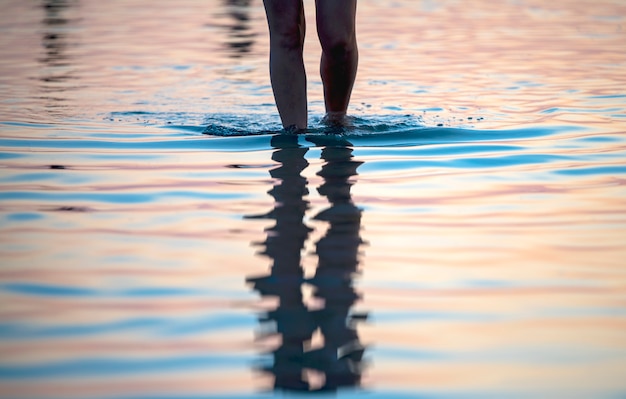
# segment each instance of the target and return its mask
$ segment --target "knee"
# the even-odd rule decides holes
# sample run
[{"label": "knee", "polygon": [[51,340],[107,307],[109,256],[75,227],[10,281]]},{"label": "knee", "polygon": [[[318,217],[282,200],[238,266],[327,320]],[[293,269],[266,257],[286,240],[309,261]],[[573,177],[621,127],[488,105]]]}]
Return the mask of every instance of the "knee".
[{"label": "knee", "polygon": [[270,39],[273,46],[276,46],[282,49],[290,50],[301,49],[304,41],[303,32],[298,24],[289,25],[288,23],[283,25],[274,27],[270,30]]},{"label": "knee", "polygon": [[302,49],[304,41],[305,29],[305,25],[304,12],[301,5],[293,4],[289,7],[280,7],[284,2],[264,1],[267,17],[270,36],[271,47],[289,50],[298,49]]},{"label": "knee", "polygon": [[354,32],[349,32],[349,33],[327,37],[321,36],[320,41],[324,54],[334,58],[343,58],[345,57],[356,49],[356,38]]}]

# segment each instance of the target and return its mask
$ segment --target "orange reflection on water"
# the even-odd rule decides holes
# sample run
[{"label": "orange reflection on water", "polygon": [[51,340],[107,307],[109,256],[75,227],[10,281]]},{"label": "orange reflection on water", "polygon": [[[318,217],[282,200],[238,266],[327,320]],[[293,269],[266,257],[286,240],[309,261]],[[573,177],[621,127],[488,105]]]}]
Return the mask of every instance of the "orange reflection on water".
[{"label": "orange reflection on water", "polygon": [[[626,38],[623,23],[626,7],[621,1],[485,2],[359,0],[358,28],[361,62],[351,110],[366,121],[407,114],[411,132],[393,142],[329,143],[316,136],[276,144],[270,137],[231,139],[200,137],[204,124],[235,125],[269,120],[278,126],[267,70],[267,30],[261,2],[134,1],[33,2],[3,1],[0,71],[0,115],[1,129],[0,269],[0,391],[14,397],[245,395],[296,381],[320,388],[325,382],[319,369],[291,365],[304,373],[286,376],[276,367],[257,370],[262,357],[273,366],[289,363],[289,357],[270,351],[287,348],[310,362],[320,348],[330,349],[325,374],[334,377],[329,365],[352,365],[343,385],[387,392],[505,396],[509,393],[596,397],[622,394],[624,361],[624,239],[626,232],[623,157]],[[284,332],[260,339],[274,327],[260,323],[257,316],[296,308],[299,318],[274,320],[286,329],[311,320],[324,308],[338,324],[316,330],[286,341]],[[305,52],[312,117],[323,113],[312,0],[306,0],[309,31]],[[458,131],[457,141],[437,142],[447,129],[431,131],[432,141],[408,146],[402,139],[426,135],[419,123],[475,127]],[[488,141],[473,138],[486,128],[524,128],[533,125],[550,134],[518,139],[496,129]],[[262,285],[284,272],[298,276],[292,284]],[[97,365],[113,360],[138,367],[126,372]]]}]

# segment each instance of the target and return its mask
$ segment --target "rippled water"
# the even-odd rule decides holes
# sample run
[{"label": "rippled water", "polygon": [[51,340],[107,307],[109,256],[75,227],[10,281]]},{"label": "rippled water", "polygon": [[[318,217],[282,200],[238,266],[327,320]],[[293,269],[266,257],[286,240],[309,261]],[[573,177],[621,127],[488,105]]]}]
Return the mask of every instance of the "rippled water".
[{"label": "rippled water", "polygon": [[305,1],[309,28],[305,59],[309,75],[310,133],[298,137],[281,135],[267,71],[267,36],[262,1],[10,0],[1,2],[0,25],[0,398],[262,398],[294,391],[336,391],[337,397],[616,398],[626,396],[626,111],[626,5],[620,1],[469,1],[359,0],[358,28],[361,62],[352,102],[355,128],[336,136],[318,125],[323,112],[312,1]]}]

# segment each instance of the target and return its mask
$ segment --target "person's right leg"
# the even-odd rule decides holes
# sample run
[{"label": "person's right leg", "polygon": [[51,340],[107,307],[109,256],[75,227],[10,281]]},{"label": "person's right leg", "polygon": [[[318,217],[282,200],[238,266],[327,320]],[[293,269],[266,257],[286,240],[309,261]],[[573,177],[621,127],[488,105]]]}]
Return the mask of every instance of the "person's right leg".
[{"label": "person's right leg", "polygon": [[304,9],[302,0],[263,0],[266,12],[270,34],[270,76],[275,99],[284,129],[307,129],[307,110],[306,77],[303,59],[303,48],[305,33]]}]

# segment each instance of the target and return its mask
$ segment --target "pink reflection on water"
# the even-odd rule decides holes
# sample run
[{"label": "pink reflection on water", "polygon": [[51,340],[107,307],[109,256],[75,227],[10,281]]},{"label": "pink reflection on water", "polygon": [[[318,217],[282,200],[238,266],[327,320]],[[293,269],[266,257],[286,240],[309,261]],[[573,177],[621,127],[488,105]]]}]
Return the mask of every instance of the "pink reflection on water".
[{"label": "pink reflection on water", "polygon": [[[594,166],[623,167],[623,89],[626,85],[624,2],[530,1],[519,3],[386,1],[360,0],[358,22],[361,63],[352,106],[358,116],[410,114],[427,122],[483,128],[578,125],[587,130],[507,142],[520,154],[562,156],[553,162],[481,168],[455,168],[445,162],[464,157],[453,152],[432,156],[398,151],[384,155],[354,147],[355,161],[380,166],[350,177],[353,205],[363,209],[360,234],[369,242],[359,260],[363,274],[355,283],[364,300],[355,304],[372,311],[372,320],[359,326],[360,340],[370,348],[372,366],[364,371],[363,385],[374,390],[405,389],[412,393],[539,392],[576,393],[593,397],[624,392],[624,277],[625,199],[623,174],[557,175],[552,172],[580,169],[600,155],[608,155]],[[38,148],[34,145],[20,149],[7,146],[1,151],[25,157],[1,159],[2,192],[61,194],[147,194],[153,201],[134,203],[55,199],[2,199],[1,216],[23,216],[25,220],[1,219],[0,321],[10,326],[25,326],[26,331],[116,324],[128,320],[159,318],[174,326],[221,313],[250,319],[250,323],[163,337],[150,328],[52,337],[3,339],[0,345],[2,365],[34,367],[47,362],[116,357],[130,361],[217,354],[258,358],[254,341],[255,313],[278,307],[277,301],[261,300],[244,285],[244,277],[266,273],[271,261],[250,244],[263,239],[271,223],[241,217],[273,208],[275,200],[266,194],[277,182],[267,173],[276,166],[269,147],[262,151],[235,151],[162,149]],[[3,1],[0,70],[0,120],[52,124],[47,128],[28,126],[0,127],[2,137],[17,140],[84,138],[115,142],[141,142],[193,139],[176,130],[156,129],[170,122],[201,127],[208,114],[276,116],[267,71],[267,36],[261,1],[251,2],[241,10],[227,2],[77,1],[56,9],[18,1]],[[271,376],[260,376],[247,364],[226,370],[207,368],[118,375],[1,379],[0,391],[15,397],[248,394],[272,386]],[[324,185],[319,148],[309,150],[303,175],[308,181],[309,216],[329,208],[328,198],[313,189]],[[305,49],[312,114],[322,113],[318,44],[311,29]],[[314,270],[319,261],[315,246],[329,226],[307,216],[304,221],[315,228],[301,253],[304,272]],[[245,53],[232,46],[235,12],[244,12],[245,32],[255,39]],[[47,296],[14,289],[19,283],[31,288],[86,290],[94,295]],[[439,166],[384,169],[394,161],[426,160],[439,161]],[[132,297],[129,291],[174,288],[181,294]],[[607,141],[588,146],[579,142],[597,136]],[[495,149],[476,157],[501,157]],[[262,348],[269,350],[281,343],[277,339]],[[188,193],[166,198],[162,192]]]}]

